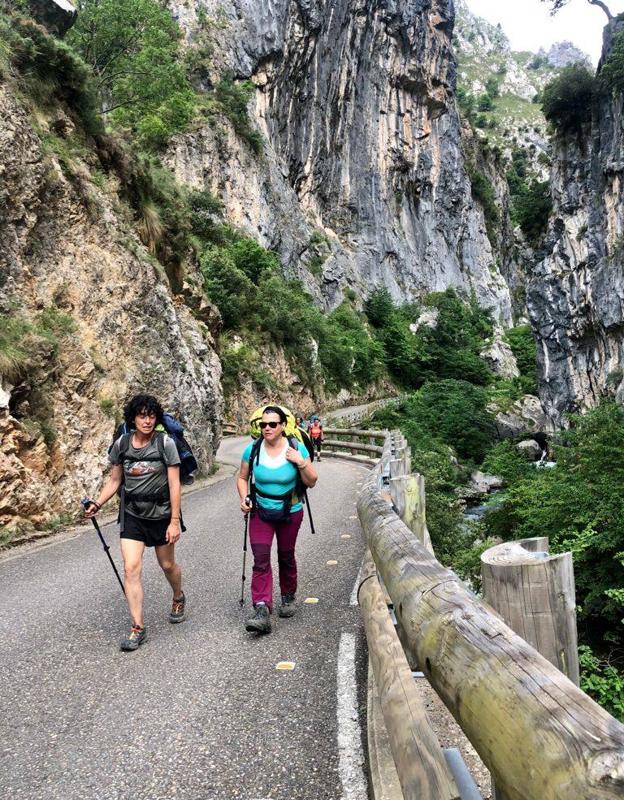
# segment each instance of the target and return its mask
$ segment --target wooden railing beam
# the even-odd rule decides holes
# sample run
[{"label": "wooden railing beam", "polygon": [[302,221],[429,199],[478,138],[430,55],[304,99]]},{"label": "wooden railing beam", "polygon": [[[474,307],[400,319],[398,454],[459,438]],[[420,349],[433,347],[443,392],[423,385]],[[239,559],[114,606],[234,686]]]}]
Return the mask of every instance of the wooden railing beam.
[{"label": "wooden railing beam", "polygon": [[497,786],[508,800],[604,800],[624,797],[624,726],[601,708],[468,592],[454,573],[440,565],[380,496],[381,472],[390,464],[391,443],[388,437],[382,460],[366,479],[358,500],[358,512],[368,545],[407,638],[408,650],[421,666],[431,684],[448,707],[495,778]]},{"label": "wooden railing beam", "polygon": [[370,658],[391,749],[405,800],[458,800],[460,796],[444,757],[443,751],[431,726],[415,686],[411,671],[389,615],[384,595],[377,579],[375,566],[369,554],[363,565],[358,596],[366,631]]}]

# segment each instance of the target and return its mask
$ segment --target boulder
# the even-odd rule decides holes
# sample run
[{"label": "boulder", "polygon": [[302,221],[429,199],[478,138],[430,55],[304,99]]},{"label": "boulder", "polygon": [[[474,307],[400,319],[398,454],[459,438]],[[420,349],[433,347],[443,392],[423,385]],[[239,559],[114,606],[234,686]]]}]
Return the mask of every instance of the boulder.
[{"label": "boulder", "polygon": [[497,326],[492,340],[484,350],[480,354],[482,358],[495,375],[510,379],[518,377],[520,374],[515,357],[510,347],[503,339],[503,329],[499,326]]},{"label": "boulder", "polygon": [[471,482],[470,489],[474,488],[474,491],[479,494],[485,494],[503,487],[503,479],[497,476],[483,473],[477,469],[471,475]]},{"label": "boulder", "polygon": [[29,6],[33,17],[51,33],[57,36],[62,37],[72,27],[76,20],[78,12],[74,6],[66,0],[29,0]]},{"label": "boulder", "polygon": [[522,452],[526,454],[530,461],[536,461],[540,459],[543,452],[541,447],[538,442],[533,439],[528,440],[523,440],[517,444],[517,448]]},{"label": "boulder", "polygon": [[519,438],[528,434],[540,433],[549,434],[554,432],[554,427],[552,422],[546,414],[538,398],[532,395],[525,395],[522,399],[513,404],[508,412],[500,412],[496,415],[495,420],[498,435],[500,439]]}]

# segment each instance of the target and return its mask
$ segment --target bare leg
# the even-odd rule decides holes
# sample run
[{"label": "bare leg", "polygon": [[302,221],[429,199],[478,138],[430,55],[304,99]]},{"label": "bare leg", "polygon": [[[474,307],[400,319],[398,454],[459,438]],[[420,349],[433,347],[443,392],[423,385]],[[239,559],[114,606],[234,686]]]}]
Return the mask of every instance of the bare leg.
[{"label": "bare leg", "polygon": [[175,544],[169,544],[155,547],[156,554],[158,562],[164,573],[173,591],[173,598],[177,600],[181,598],[182,594],[182,577],[180,565],[175,562]]},{"label": "bare leg", "polygon": [[132,623],[142,627],[144,623],[143,616],[143,589],[141,579],[143,554],[145,547],[144,543],[130,539],[121,538],[121,550],[124,563],[124,586]]}]

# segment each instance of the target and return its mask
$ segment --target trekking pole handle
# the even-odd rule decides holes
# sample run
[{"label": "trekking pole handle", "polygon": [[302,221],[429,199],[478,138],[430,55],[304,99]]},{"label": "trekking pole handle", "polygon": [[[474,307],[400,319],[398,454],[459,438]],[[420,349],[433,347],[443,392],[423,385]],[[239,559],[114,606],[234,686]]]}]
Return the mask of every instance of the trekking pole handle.
[{"label": "trekking pole handle", "polygon": [[90,505],[94,505],[99,512],[101,509],[101,505],[85,495],[80,501],[81,506],[82,505],[85,512]]}]

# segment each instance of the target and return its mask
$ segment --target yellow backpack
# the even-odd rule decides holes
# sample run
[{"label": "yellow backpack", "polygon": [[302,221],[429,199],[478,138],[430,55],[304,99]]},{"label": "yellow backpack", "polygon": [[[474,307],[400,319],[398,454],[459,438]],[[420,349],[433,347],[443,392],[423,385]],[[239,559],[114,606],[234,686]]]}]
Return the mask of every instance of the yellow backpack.
[{"label": "yellow backpack", "polygon": [[[283,406],[274,406],[281,409],[286,416],[287,420],[284,432],[287,438],[294,436],[299,441],[310,451],[310,456],[313,457],[313,451],[311,451],[304,437],[305,433],[297,426],[296,419],[290,410]],[[265,404],[257,409],[251,416],[249,420],[249,426],[250,434],[253,439],[258,439],[261,434],[259,426],[264,410],[269,404]]]}]

